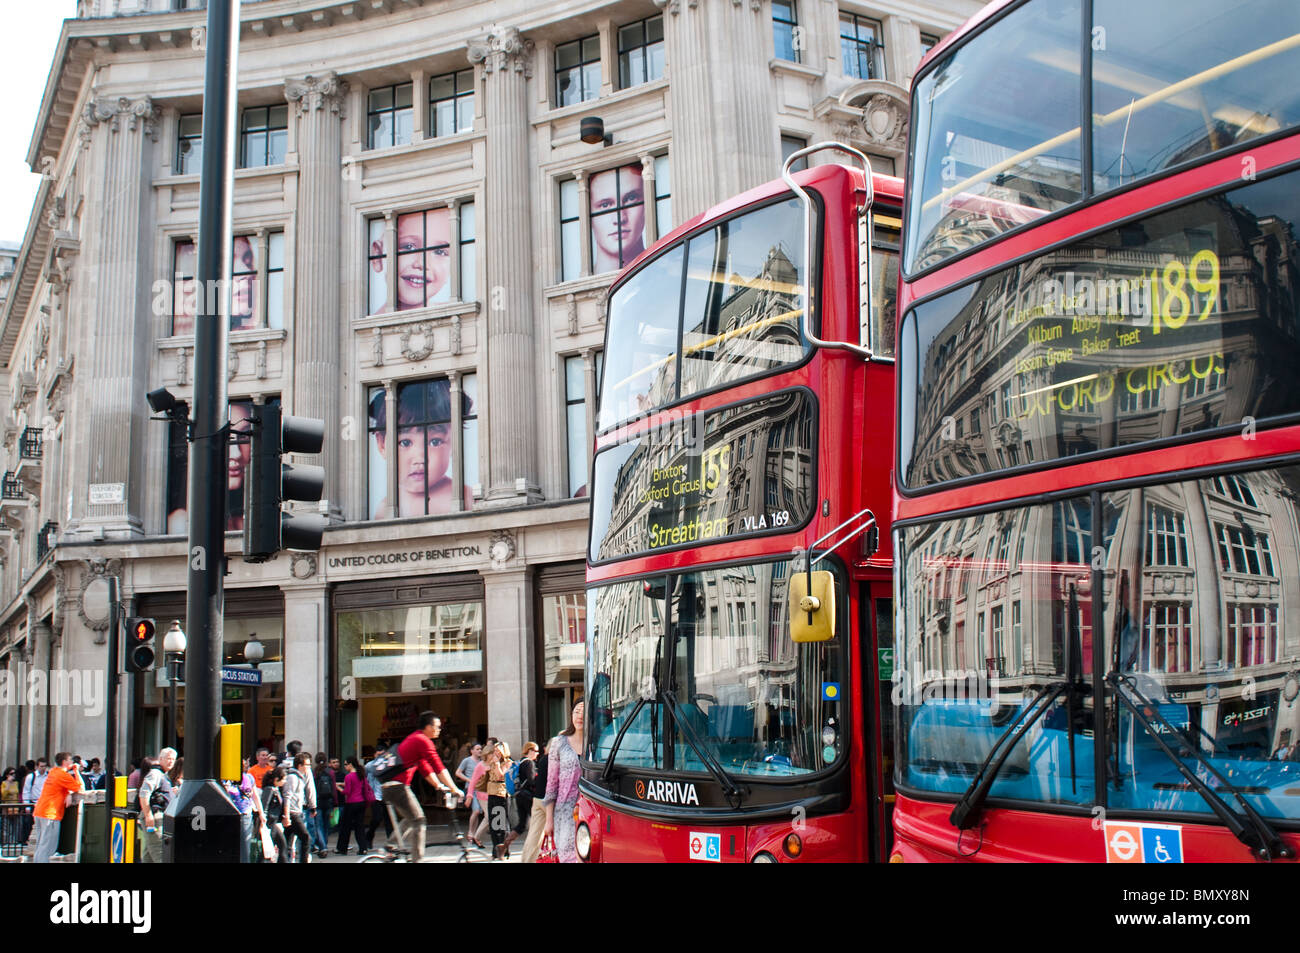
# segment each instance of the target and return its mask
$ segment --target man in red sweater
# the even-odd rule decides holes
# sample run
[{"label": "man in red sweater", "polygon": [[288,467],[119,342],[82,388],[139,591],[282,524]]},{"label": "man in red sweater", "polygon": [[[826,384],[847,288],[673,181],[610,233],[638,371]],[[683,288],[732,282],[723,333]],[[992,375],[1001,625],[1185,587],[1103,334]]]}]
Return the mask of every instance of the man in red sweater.
[{"label": "man in red sweater", "polygon": [[[391,805],[397,817],[398,827],[394,837],[401,834],[403,823],[412,839],[411,849],[413,862],[422,862],[424,855],[426,824],[424,813],[409,785],[418,771],[438,791],[449,791],[459,797],[464,795],[455,785],[437,752],[432,740],[440,736],[441,720],[434,712],[425,712],[420,715],[419,728],[399,744],[398,753],[404,770],[397,777],[383,783],[381,788],[385,805]],[[395,845],[395,838],[389,838],[389,849]]]}]

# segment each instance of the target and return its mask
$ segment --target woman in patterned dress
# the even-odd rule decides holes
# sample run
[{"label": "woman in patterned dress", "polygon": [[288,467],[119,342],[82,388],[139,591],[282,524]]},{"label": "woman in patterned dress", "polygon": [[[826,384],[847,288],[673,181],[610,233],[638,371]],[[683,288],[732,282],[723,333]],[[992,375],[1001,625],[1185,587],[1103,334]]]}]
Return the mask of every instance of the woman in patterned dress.
[{"label": "woman in patterned dress", "polygon": [[584,731],[583,726],[584,704],[580,700],[572,709],[572,724],[552,741],[549,750],[549,762],[546,793],[544,800],[546,812],[545,835],[553,836],[560,863],[579,863],[575,845],[576,826],[574,814],[578,798],[578,784],[581,771],[580,756],[583,746]]}]

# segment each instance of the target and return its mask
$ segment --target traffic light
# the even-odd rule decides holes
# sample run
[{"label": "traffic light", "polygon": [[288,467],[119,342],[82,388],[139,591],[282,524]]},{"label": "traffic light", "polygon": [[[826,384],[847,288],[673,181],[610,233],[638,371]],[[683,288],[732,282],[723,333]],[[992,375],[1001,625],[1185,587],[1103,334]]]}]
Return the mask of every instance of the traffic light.
[{"label": "traffic light", "polygon": [[263,405],[253,408],[250,459],[245,481],[244,534],[244,561],[264,562],[281,549],[318,550],[328,520],[317,514],[290,516],[281,512],[282,502],[318,502],[322,497],[325,475],[323,467],[305,464],[289,464],[282,459],[286,453],[321,453],[324,437],[324,421],[317,419],[282,415],[279,405]]},{"label": "traffic light", "polygon": [[155,621],[150,618],[135,618],[128,620],[127,631],[127,644],[125,654],[125,667],[127,672],[147,672],[155,669],[156,653],[154,645],[155,629]]}]

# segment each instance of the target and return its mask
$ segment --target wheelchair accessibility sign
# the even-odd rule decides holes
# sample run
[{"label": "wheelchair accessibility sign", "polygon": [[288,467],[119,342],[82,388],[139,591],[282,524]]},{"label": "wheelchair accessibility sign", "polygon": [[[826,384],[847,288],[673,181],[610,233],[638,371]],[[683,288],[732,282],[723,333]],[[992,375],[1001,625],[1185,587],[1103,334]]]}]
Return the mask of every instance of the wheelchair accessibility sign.
[{"label": "wheelchair accessibility sign", "polygon": [[1183,863],[1183,847],[1181,837],[1181,827],[1173,825],[1149,824],[1106,821],[1105,826],[1106,855],[1108,863],[1147,863],[1160,864]]},{"label": "wheelchair accessibility sign", "polygon": [[721,862],[720,852],[721,840],[721,835],[716,833],[690,832],[689,837],[689,859],[695,861]]}]

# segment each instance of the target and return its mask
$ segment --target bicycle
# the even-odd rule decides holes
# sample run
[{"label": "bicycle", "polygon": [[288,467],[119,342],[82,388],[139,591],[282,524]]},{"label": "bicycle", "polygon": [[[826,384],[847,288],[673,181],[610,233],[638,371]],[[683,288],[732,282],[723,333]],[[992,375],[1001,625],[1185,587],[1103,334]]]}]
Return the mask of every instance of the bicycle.
[{"label": "bicycle", "polygon": [[[403,824],[415,819],[399,822],[392,804],[384,803],[393,828],[396,845],[390,849],[386,847],[363,856],[357,863],[409,863],[411,852],[403,835]],[[460,829],[456,820],[455,807],[457,802],[454,795],[447,794],[445,804],[451,819],[448,826],[461,850],[461,854],[456,863],[485,862],[490,860],[487,854],[470,844],[467,835]]]}]

